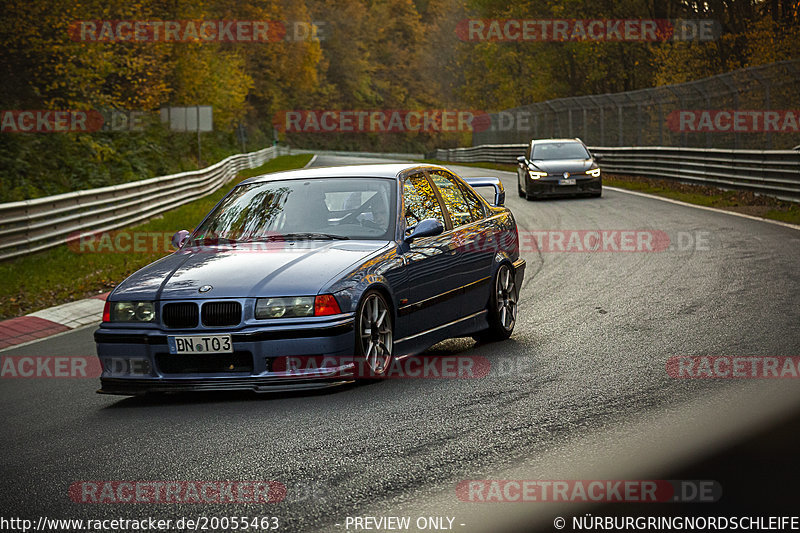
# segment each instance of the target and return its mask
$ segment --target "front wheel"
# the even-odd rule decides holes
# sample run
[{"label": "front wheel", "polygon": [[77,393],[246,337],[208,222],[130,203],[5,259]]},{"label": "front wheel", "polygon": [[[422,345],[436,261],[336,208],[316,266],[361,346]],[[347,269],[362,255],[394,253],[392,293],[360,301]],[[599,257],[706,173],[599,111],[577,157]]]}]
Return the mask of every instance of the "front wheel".
[{"label": "front wheel", "polygon": [[377,291],[368,291],[361,300],[356,316],[356,365],[365,364],[362,372],[358,372],[359,377],[380,377],[386,372],[391,363],[393,351],[393,343],[392,314],[386,301],[382,294]]},{"label": "front wheel", "polygon": [[518,290],[516,286],[514,273],[508,264],[501,264],[495,275],[492,294],[490,298],[488,316],[489,328],[479,333],[475,338],[480,342],[488,342],[504,340],[510,337],[515,325],[517,313]]}]

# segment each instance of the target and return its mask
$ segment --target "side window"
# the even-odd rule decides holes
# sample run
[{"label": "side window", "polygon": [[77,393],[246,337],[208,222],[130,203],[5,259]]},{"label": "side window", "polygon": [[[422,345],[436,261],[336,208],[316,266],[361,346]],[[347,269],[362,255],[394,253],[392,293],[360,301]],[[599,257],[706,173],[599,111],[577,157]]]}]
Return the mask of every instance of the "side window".
[{"label": "side window", "polygon": [[526,159],[530,161],[531,157],[533,143],[532,142],[528,144],[525,155]]},{"label": "side window", "polygon": [[443,199],[454,227],[457,227],[474,221],[475,219],[470,207],[463,194],[459,185],[454,178],[441,171],[431,171],[430,177],[439,190]]},{"label": "side window", "polygon": [[405,179],[403,195],[404,199],[405,213],[406,229],[411,228],[421,221],[427,218],[435,218],[441,221],[443,225],[446,225],[442,210],[435,193],[429,182],[423,174],[418,174]]},{"label": "side window", "polygon": [[465,199],[469,207],[473,217],[473,221],[480,220],[486,216],[484,205],[477,196],[477,194],[468,186],[463,184],[459,184]]}]

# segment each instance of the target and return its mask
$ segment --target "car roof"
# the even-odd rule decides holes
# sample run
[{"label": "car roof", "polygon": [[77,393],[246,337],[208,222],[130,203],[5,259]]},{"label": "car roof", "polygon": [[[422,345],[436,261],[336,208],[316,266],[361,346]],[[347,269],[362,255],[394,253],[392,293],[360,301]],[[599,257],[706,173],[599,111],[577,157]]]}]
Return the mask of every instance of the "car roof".
[{"label": "car roof", "polygon": [[445,169],[437,165],[410,163],[387,163],[385,164],[370,164],[327,167],[318,167],[278,172],[254,177],[243,181],[242,184],[279,180],[320,178],[353,177],[388,178],[397,179],[413,171],[428,169]]},{"label": "car roof", "polygon": [[557,143],[570,142],[584,144],[581,140],[577,138],[565,138],[561,139],[557,138],[550,139],[534,139],[530,142],[535,143]]}]

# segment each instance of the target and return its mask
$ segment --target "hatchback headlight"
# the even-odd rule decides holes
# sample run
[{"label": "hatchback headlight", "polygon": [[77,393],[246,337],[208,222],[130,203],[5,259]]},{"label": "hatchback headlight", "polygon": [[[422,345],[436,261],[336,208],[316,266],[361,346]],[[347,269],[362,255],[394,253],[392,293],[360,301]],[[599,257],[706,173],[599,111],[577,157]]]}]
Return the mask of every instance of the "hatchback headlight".
[{"label": "hatchback headlight", "polygon": [[298,297],[263,298],[256,301],[255,314],[255,319],[288,318],[314,316],[314,307],[315,298],[312,296]]},{"label": "hatchback headlight", "polygon": [[111,309],[110,318],[111,322],[152,322],[155,317],[155,307],[153,302],[121,301],[123,302],[115,302],[111,303]]},{"label": "hatchback headlight", "polygon": [[588,170],[586,173],[588,175],[592,177],[599,177],[601,173],[599,166],[598,168]]},{"label": "hatchback headlight", "polygon": [[531,170],[529,169],[528,171],[531,178],[532,179],[536,180],[546,176],[549,175],[545,172]]}]

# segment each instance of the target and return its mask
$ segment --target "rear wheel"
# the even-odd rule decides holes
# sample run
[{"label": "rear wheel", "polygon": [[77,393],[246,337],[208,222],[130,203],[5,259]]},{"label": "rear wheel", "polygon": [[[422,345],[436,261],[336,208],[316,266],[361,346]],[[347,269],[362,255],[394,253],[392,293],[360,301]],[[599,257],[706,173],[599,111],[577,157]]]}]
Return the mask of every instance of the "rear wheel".
[{"label": "rear wheel", "polygon": [[475,338],[481,342],[490,342],[508,339],[513,331],[515,325],[517,313],[518,290],[516,286],[514,273],[509,265],[504,263],[500,265],[494,279],[493,289],[489,304],[488,316],[489,328],[479,333]]},{"label": "rear wheel", "polygon": [[356,356],[364,359],[356,362],[363,365],[363,377],[379,377],[385,373],[391,364],[393,349],[393,332],[392,315],[386,300],[379,291],[368,291],[361,300],[356,316]]}]

